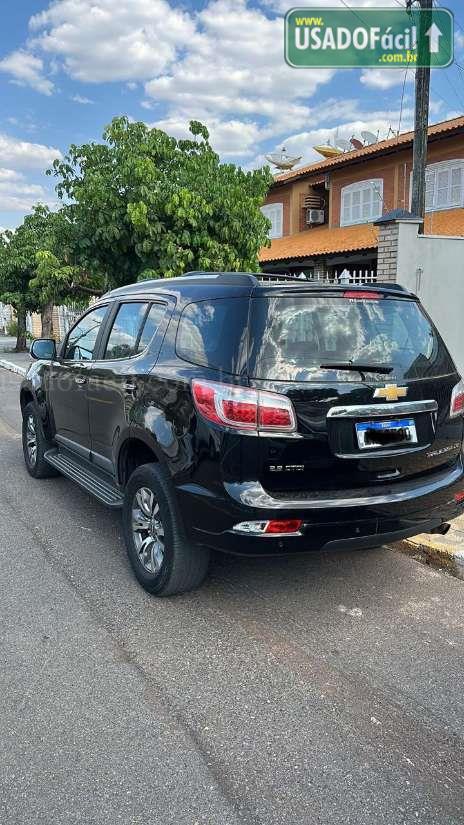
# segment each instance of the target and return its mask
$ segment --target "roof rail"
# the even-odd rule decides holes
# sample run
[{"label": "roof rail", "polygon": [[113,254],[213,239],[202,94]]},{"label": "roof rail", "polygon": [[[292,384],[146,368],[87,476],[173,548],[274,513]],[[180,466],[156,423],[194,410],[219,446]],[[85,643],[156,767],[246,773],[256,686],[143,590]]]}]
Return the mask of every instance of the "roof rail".
[{"label": "roof rail", "polygon": [[193,271],[185,273],[184,277],[188,277],[193,279],[196,277],[203,280],[210,279],[223,283],[231,285],[250,286],[256,285],[256,277],[253,273],[235,272],[220,272],[214,271],[210,272],[204,271]]},{"label": "roof rail", "polygon": [[301,282],[306,281],[309,279],[295,276],[288,273],[275,273],[259,272],[254,275],[258,279],[276,280],[280,281]]}]

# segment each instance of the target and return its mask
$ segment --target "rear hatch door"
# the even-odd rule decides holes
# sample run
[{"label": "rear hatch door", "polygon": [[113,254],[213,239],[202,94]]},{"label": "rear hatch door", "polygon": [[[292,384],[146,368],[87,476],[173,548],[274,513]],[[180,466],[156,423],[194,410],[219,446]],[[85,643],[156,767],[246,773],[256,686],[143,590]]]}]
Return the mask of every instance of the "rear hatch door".
[{"label": "rear hatch door", "polygon": [[260,440],[259,479],[266,489],[276,491],[350,489],[426,475],[455,462],[461,450],[463,418],[450,418],[451,393],[459,378],[449,353],[434,326],[416,301],[400,293],[354,290],[313,291],[288,288],[276,290],[257,290],[251,302],[248,372],[251,386],[285,394],[292,400],[297,417],[297,433],[292,437],[267,436]]}]

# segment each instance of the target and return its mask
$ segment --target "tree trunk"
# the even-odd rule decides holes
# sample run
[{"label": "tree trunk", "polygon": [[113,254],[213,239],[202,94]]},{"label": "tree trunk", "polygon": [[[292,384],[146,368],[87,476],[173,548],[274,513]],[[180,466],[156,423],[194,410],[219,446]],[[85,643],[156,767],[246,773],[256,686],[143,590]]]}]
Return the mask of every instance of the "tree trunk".
[{"label": "tree trunk", "polygon": [[53,310],[54,302],[49,302],[42,308],[41,315],[41,327],[42,329],[41,334],[43,338],[52,338],[52,330]]},{"label": "tree trunk", "polygon": [[26,332],[26,310],[22,307],[18,307],[16,311],[17,315],[17,339],[16,343],[15,352],[23,352],[27,351]]}]

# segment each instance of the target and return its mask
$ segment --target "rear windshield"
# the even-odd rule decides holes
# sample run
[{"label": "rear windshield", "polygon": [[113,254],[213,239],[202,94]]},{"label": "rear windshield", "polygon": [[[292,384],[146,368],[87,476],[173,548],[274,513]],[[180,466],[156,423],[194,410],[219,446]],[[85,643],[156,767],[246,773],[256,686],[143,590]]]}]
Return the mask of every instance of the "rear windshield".
[{"label": "rear windshield", "polygon": [[[251,312],[249,373],[251,377],[273,380],[292,381],[363,381],[360,372],[341,370],[340,365],[352,362],[358,364],[391,366],[392,370],[383,376],[394,380],[433,377],[454,372],[454,366],[446,349],[434,328],[415,302],[398,299],[363,300],[340,297],[318,297],[293,295],[253,299]],[[370,372],[367,379],[378,380],[379,376]]]}]

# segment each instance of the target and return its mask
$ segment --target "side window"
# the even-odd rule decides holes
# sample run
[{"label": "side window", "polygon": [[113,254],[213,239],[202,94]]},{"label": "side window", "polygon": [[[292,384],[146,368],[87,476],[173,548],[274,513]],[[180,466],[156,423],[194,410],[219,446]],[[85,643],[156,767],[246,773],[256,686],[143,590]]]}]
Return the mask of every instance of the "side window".
[{"label": "side window", "polygon": [[69,334],[64,355],[64,360],[73,360],[77,361],[88,360],[92,360],[96,342],[101,325],[105,317],[107,310],[107,306],[103,306],[86,314],[76,325]]},{"label": "side window", "polygon": [[156,333],[166,312],[166,304],[157,303],[152,305],[145,321],[140,338],[138,350],[140,353],[146,348]]},{"label": "side window", "polygon": [[248,299],[234,298],[225,298],[191,303],[184,308],[179,324],[176,342],[176,350],[180,358],[191,363],[216,369],[232,374],[240,373],[245,356],[248,320]]},{"label": "side window", "polygon": [[269,237],[270,239],[283,237],[283,203],[276,203],[262,206],[261,211],[265,217],[269,219],[271,223],[271,227],[269,231]]},{"label": "side window", "polygon": [[105,360],[127,358],[136,354],[142,349],[139,349],[139,339],[142,326],[144,322],[148,306],[148,303],[129,302],[121,305],[114,320],[107,344],[105,353],[103,357]]}]

